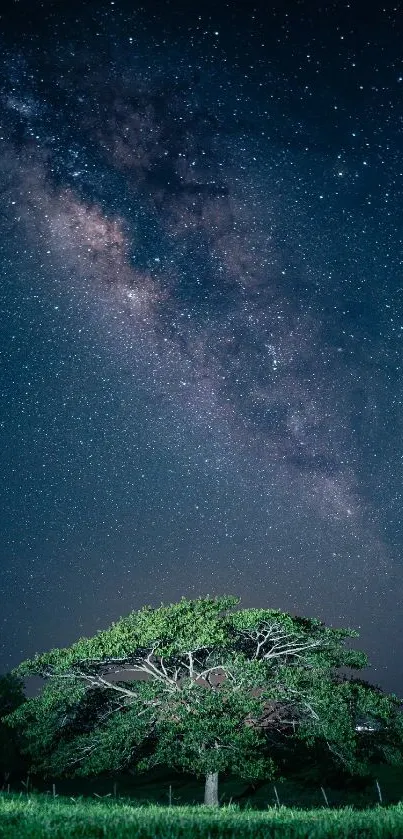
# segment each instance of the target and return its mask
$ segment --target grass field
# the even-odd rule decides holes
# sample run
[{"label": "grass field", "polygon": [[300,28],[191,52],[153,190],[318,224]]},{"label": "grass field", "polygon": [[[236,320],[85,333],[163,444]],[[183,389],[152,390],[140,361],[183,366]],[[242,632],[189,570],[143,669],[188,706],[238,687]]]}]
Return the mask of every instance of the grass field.
[{"label": "grass field", "polygon": [[282,807],[263,810],[241,810],[231,805],[215,810],[200,806],[166,806],[137,804],[120,801],[96,801],[89,799],[52,798],[44,795],[18,795],[5,793],[0,795],[0,839],[69,839],[73,837],[110,837],[114,839],[233,839],[320,839],[328,837],[335,839],[370,837],[377,839],[403,839],[403,806],[399,805],[362,810],[354,810],[350,808],[305,810]]}]

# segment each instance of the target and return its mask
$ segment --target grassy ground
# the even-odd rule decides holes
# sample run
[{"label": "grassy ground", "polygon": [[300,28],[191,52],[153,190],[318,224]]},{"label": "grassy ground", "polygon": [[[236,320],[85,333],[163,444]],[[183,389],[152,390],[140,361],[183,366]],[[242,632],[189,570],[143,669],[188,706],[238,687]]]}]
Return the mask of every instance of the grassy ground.
[{"label": "grassy ground", "polygon": [[54,798],[40,795],[0,794],[0,839],[69,839],[73,837],[108,837],[114,839],[199,839],[284,839],[324,839],[330,836],[334,839],[375,837],[373,839],[403,839],[403,805],[363,810],[354,810],[350,808],[301,810],[283,807],[264,810],[241,810],[231,805],[215,811],[205,807],[144,805],[122,801],[98,801],[82,799]]}]

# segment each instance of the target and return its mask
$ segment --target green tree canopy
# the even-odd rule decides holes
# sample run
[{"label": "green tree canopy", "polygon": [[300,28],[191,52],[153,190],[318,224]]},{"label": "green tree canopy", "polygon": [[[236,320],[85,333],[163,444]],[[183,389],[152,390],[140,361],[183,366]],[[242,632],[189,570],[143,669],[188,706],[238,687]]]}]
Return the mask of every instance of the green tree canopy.
[{"label": "green tree canopy", "polygon": [[401,759],[402,728],[398,699],[342,673],[345,668],[361,669],[368,663],[363,652],[347,648],[345,641],[358,635],[350,630],[329,628],[319,621],[269,609],[238,609],[239,599],[233,596],[187,600],[154,609],[147,607],[129,614],[91,638],[82,638],[68,648],[52,650],[22,663],[16,670],[17,676],[41,675],[46,683],[40,695],[26,702],[7,718],[9,723],[24,731],[25,745],[36,770],[47,773],[86,774],[134,768],[142,771],[160,762],[206,776],[206,803],[216,803],[218,772],[231,772],[248,779],[273,777],[280,768],[278,744],[300,739],[309,744],[325,743],[332,758],[356,772],[363,771],[374,750],[366,737],[364,746],[357,720],[371,720],[377,731],[382,729],[386,759]]}]

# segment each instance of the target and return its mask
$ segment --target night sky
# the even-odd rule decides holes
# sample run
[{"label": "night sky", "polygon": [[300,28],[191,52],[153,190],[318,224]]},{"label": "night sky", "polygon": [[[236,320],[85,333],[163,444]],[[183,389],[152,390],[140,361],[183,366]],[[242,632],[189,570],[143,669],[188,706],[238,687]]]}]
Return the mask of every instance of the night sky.
[{"label": "night sky", "polygon": [[32,654],[95,632],[132,609],[208,594],[239,593],[244,606],[265,606],[317,617],[332,625],[355,627],[374,666],[365,675],[385,688],[403,694],[401,655],[402,614],[403,316],[403,13],[397,4],[326,3],[148,2],[9,2],[0,19],[1,357],[0,673]]}]

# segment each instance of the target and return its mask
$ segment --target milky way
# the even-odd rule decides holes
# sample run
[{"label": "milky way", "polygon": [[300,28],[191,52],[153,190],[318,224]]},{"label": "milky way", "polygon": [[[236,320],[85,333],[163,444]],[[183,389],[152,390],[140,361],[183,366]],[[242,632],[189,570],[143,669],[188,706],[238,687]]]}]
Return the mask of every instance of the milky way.
[{"label": "milky way", "polygon": [[[395,463],[401,457],[401,421],[397,405],[401,391],[397,269],[401,245],[390,208],[397,202],[396,158],[401,140],[383,123],[384,136],[378,136],[371,109],[357,113],[342,90],[327,83],[326,68],[315,77],[309,54],[301,70],[296,19],[287,24],[299,50],[270,58],[264,47],[264,23],[251,25],[247,54],[258,35],[262,40],[259,56],[251,65],[231,56],[231,39],[219,41],[222,24],[195,17],[189,23],[194,51],[183,33],[177,38],[163,20],[146,24],[144,17],[130,14],[123,6],[86,15],[82,38],[67,17],[67,35],[51,14],[45,28],[49,35],[8,39],[3,51],[4,80],[1,92],[3,224],[10,242],[15,242],[16,257],[5,257],[6,272],[18,272],[32,258],[29,300],[61,298],[70,325],[76,319],[85,333],[91,323],[91,351],[110,370],[125,369],[133,398],[144,402],[145,447],[155,452],[154,434],[176,460],[178,451],[193,449],[188,468],[163,478],[168,496],[179,483],[186,487],[185,495],[203,481],[228,495],[214,500],[220,508],[219,521],[234,553],[230,561],[221,536],[213,537],[204,558],[201,530],[210,530],[208,509],[198,525],[187,522],[173,552],[179,551],[174,574],[178,585],[169,584],[169,596],[226,588],[243,590],[247,601],[263,598],[323,617],[362,624],[364,637],[381,649],[389,630],[383,624],[385,608],[394,613],[400,576],[395,528],[398,521],[399,471],[389,461],[396,444]],[[120,558],[117,538],[104,595],[111,615],[121,614],[121,601],[112,591],[125,592],[124,606],[132,607],[128,587],[142,576],[142,590],[149,599],[165,599],[166,584],[155,584],[155,568],[163,581],[171,575],[153,535],[161,526],[154,522],[147,533],[148,571]],[[113,466],[99,441],[105,439],[97,399],[85,393],[85,362],[75,365],[76,388],[83,377],[82,398],[90,407],[82,447],[100,452],[98,484],[108,488],[108,469],[116,470],[125,448],[131,451],[131,422],[124,402],[112,408],[107,423],[126,427]],[[127,521],[121,486],[112,501],[117,528],[126,528],[121,555],[138,537]],[[132,506],[139,491],[135,476],[142,470],[130,453],[121,485],[132,490]],[[46,583],[48,597],[55,602],[73,599],[71,584]],[[77,565],[87,587],[100,571],[94,554]],[[81,512],[71,518],[71,550],[83,545]],[[363,59],[357,92],[369,85],[370,61]],[[320,27],[310,47],[318,62],[324,62]],[[333,50],[335,68],[341,61],[347,73],[350,53]],[[187,552],[194,579],[179,580]],[[94,623],[83,607],[77,618],[88,632]],[[157,517],[160,503],[156,485],[148,489]],[[76,421],[63,420],[65,435],[77,435]],[[293,54],[297,81],[286,78]],[[88,519],[102,526],[88,500]],[[388,426],[398,420],[393,444]],[[237,533],[239,510],[244,519],[242,534]],[[67,358],[75,358],[74,337]],[[113,402],[113,383],[105,387]],[[228,500],[237,486],[238,501]],[[32,548],[40,565],[40,547]]]}]

